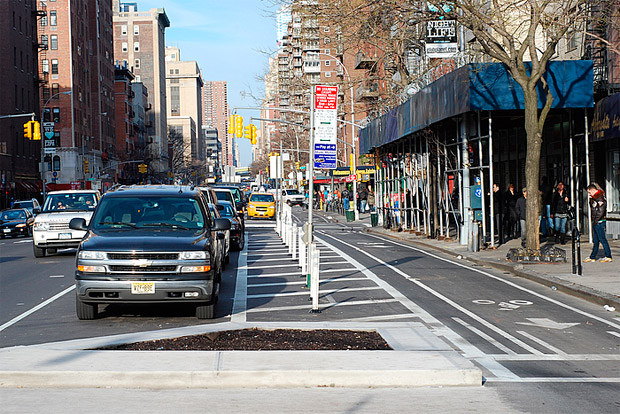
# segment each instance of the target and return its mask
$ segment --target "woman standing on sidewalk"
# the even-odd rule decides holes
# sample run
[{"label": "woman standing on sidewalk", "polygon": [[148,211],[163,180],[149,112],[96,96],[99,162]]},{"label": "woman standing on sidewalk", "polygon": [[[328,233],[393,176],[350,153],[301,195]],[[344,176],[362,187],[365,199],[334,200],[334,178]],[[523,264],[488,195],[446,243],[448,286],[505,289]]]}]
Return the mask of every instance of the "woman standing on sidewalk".
[{"label": "woman standing on sidewalk", "polygon": [[566,227],[568,215],[568,211],[570,206],[570,200],[565,190],[563,182],[561,180],[557,185],[556,190],[553,194],[551,201],[551,217],[554,221],[553,229],[555,229],[555,243],[561,242],[561,244],[565,244],[566,231]]},{"label": "woman standing on sidewalk", "polygon": [[593,239],[593,248],[589,257],[584,260],[586,262],[594,262],[598,253],[599,247],[599,241],[603,246],[605,256],[598,261],[603,262],[612,262],[611,250],[606,239],[606,209],[607,203],[604,192],[600,186],[596,183],[592,183],[586,188],[589,196],[589,203],[591,211],[591,220]]}]

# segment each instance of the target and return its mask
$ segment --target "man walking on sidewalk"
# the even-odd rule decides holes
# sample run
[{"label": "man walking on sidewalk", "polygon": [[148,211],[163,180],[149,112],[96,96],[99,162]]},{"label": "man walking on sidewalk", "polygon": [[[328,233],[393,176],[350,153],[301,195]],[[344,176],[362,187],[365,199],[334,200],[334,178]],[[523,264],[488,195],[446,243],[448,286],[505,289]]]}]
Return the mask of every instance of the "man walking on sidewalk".
[{"label": "man walking on sidewalk", "polygon": [[596,183],[592,183],[586,188],[589,196],[589,203],[591,211],[591,221],[593,240],[593,248],[589,257],[583,260],[586,262],[594,262],[598,253],[599,247],[599,241],[602,245],[604,250],[605,256],[598,261],[603,262],[612,262],[612,257],[610,247],[606,238],[606,211],[607,203],[604,192],[600,186]]},{"label": "man walking on sidewalk", "polygon": [[517,199],[515,205],[515,209],[517,216],[520,221],[521,237],[521,246],[526,248],[526,209],[527,189],[524,187],[522,190],[523,197]]}]

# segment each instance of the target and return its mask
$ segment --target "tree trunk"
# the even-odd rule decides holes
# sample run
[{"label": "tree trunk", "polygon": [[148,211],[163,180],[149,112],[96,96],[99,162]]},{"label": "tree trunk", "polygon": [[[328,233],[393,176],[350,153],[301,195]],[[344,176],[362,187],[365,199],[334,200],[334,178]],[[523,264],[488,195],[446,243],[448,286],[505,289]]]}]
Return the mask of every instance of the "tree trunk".
[{"label": "tree trunk", "polygon": [[524,89],[525,128],[527,136],[527,146],[525,166],[525,173],[527,193],[526,208],[526,245],[528,249],[536,250],[540,250],[539,233],[539,217],[540,211],[539,198],[539,187],[540,159],[542,139],[542,131],[539,130],[538,115],[537,94],[535,89],[528,90]]}]

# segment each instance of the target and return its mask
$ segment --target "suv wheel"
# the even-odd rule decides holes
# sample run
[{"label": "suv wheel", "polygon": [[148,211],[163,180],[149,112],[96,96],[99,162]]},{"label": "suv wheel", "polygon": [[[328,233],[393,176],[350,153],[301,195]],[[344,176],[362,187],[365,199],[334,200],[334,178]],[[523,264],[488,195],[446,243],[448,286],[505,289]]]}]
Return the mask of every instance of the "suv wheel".
[{"label": "suv wheel", "polygon": [[76,295],[76,313],[79,320],[91,320],[96,319],[98,312],[98,304],[86,303],[82,302]]},{"label": "suv wheel", "polygon": [[236,244],[235,249],[239,251],[243,250],[245,242],[245,239],[244,232],[241,232],[238,242],[236,242]]},{"label": "suv wheel", "polygon": [[46,252],[46,249],[37,247],[36,245],[33,245],[34,252],[34,256],[37,258],[44,257]]},{"label": "suv wheel", "polygon": [[212,300],[212,301],[205,304],[198,305],[196,308],[196,317],[199,319],[214,319],[215,317],[216,304],[216,300]]}]

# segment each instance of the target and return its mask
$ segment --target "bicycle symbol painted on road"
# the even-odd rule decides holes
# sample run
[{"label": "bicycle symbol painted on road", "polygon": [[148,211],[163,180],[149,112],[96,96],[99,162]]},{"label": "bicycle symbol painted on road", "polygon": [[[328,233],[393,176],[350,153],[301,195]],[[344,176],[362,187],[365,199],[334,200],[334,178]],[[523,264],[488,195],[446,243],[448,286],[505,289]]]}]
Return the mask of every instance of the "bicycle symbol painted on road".
[{"label": "bicycle symbol painted on road", "polygon": [[[509,300],[511,301],[497,303],[497,305],[500,311],[509,311],[517,309],[523,306],[533,305],[533,302],[525,300]],[[495,301],[483,299],[473,300],[472,302],[479,305],[492,305],[496,304]]]}]

